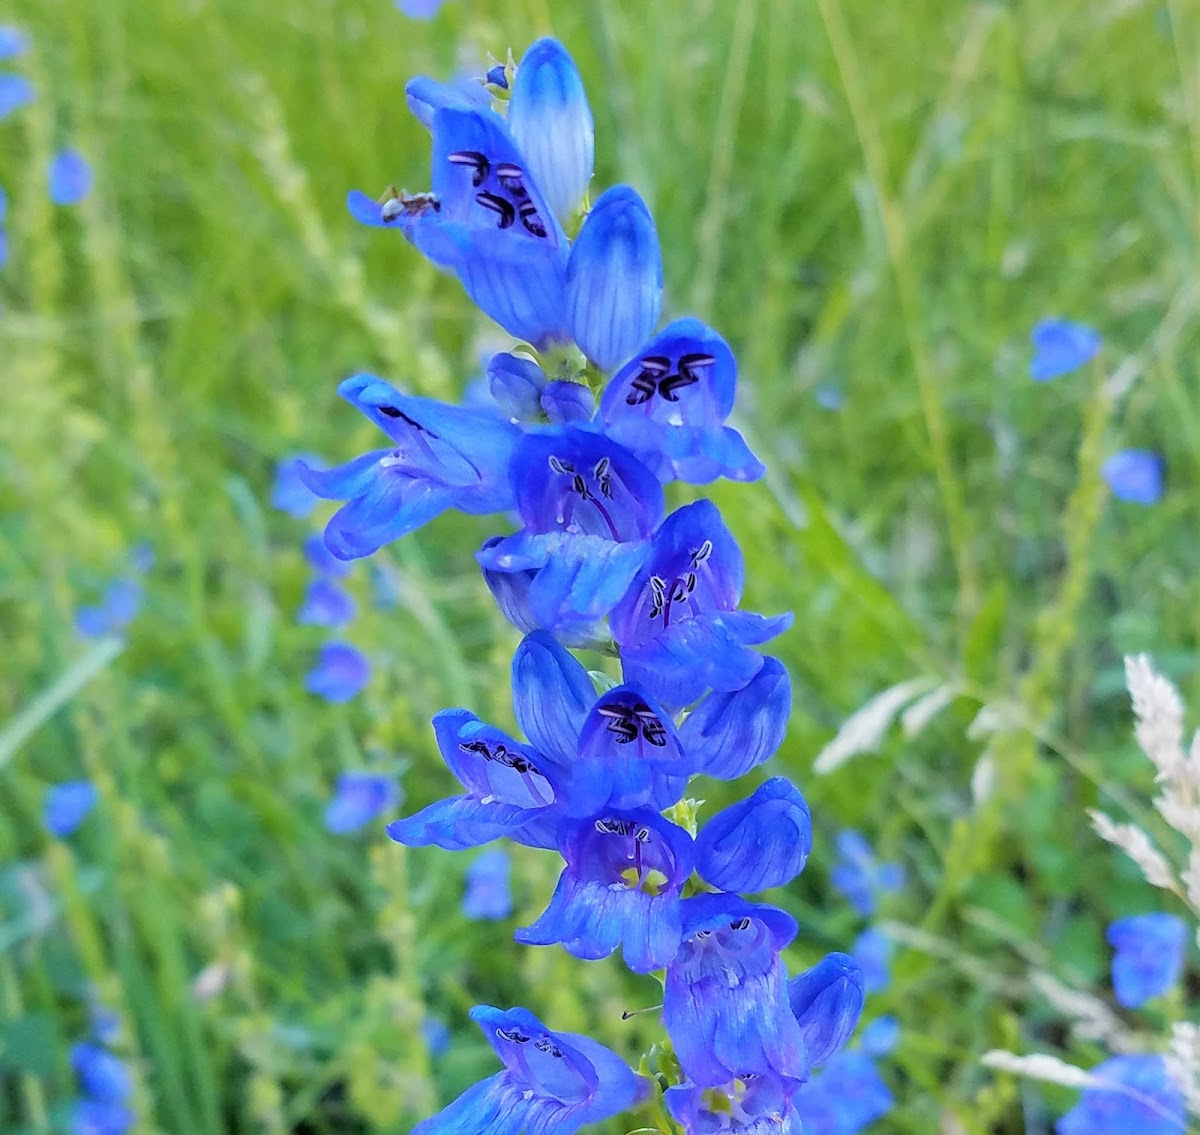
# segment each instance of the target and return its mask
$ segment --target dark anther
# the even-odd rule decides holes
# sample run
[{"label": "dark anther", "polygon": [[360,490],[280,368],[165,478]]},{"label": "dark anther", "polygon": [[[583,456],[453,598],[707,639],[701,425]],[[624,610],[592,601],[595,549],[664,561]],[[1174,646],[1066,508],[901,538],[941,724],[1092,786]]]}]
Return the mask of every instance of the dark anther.
[{"label": "dark anther", "polygon": [[497,1027],[496,1031],[496,1035],[502,1039],[513,1043],[524,1044],[528,1042],[531,1038],[520,1031],[519,1028],[506,1029]]},{"label": "dark anther", "polygon": [[575,467],[573,463],[561,459],[554,455],[550,455],[549,460],[550,468],[556,473],[562,474],[575,472]]},{"label": "dark anther", "polygon": [[694,567],[699,567],[708,561],[713,551],[713,545],[711,540],[706,539],[701,546],[690,553],[690,561]]},{"label": "dark anther", "polygon": [[659,383],[658,392],[664,400],[673,403],[678,401],[680,391],[685,388],[698,382],[698,377],[690,374],[681,373],[669,375]]},{"label": "dark anther", "polygon": [[519,201],[527,200],[530,196],[523,182],[523,173],[519,166],[511,163],[502,163],[496,166],[495,172],[503,188]]},{"label": "dark anther", "polygon": [[748,917],[744,917],[730,923],[730,928],[736,931],[744,930],[749,928],[751,924],[751,919]]},{"label": "dark anther", "polygon": [[492,751],[485,741],[478,740],[474,740],[466,742],[460,742],[459,746],[460,750],[466,753],[470,753],[480,756],[489,761],[493,759]]},{"label": "dark anther", "polygon": [[716,360],[715,356],[704,353],[691,353],[681,357],[678,370],[681,374],[687,376],[690,382],[698,381],[700,376],[695,372],[707,369],[715,365]]},{"label": "dark anther", "polygon": [[498,227],[503,230],[512,226],[516,219],[516,211],[512,204],[500,196],[487,191],[481,191],[475,195],[475,200],[486,209],[496,214],[499,218]]},{"label": "dark anther", "polygon": [[602,834],[624,835],[628,835],[632,828],[632,822],[618,819],[600,819],[595,821],[595,829]]},{"label": "dark anther", "polygon": [[637,842],[643,844],[648,844],[651,838],[651,831],[647,828],[644,827],[637,830],[634,837]]},{"label": "dark anther", "polygon": [[693,938],[697,940],[701,940],[709,938],[712,932],[708,930],[702,930],[693,935]]},{"label": "dark anther", "polygon": [[429,430],[395,406],[387,405],[382,405],[377,408],[380,413],[389,418],[402,420],[414,430],[423,433],[436,440],[438,435]]},{"label": "dark anther", "polygon": [[584,500],[588,500],[591,496],[590,491],[582,474],[575,473],[573,477],[572,482],[572,489],[581,496]]},{"label": "dark anther", "polygon": [[459,151],[449,155],[448,160],[453,164],[469,166],[473,168],[472,181],[473,187],[478,188],[487,177],[491,168],[488,159],[481,153],[474,151]]},{"label": "dark anther", "polygon": [[649,583],[653,595],[650,619],[655,618],[662,614],[665,605],[666,593],[666,581],[657,576],[650,576]]},{"label": "dark anther", "polygon": [[547,235],[547,231],[537,212],[536,206],[530,201],[526,199],[521,202],[518,210],[524,227],[528,232],[537,237],[544,239]]},{"label": "dark anther", "polygon": [[659,379],[669,372],[670,360],[663,356],[649,356],[641,359],[641,368],[632,381],[632,390],[626,397],[626,405],[641,405],[649,401],[654,395]]},{"label": "dark anther", "polygon": [[617,744],[627,744],[637,739],[639,732],[649,744],[659,747],[666,745],[667,735],[665,727],[653,710],[643,702],[638,701],[631,706],[612,704],[598,707],[597,713],[608,720],[607,728],[614,736]]}]

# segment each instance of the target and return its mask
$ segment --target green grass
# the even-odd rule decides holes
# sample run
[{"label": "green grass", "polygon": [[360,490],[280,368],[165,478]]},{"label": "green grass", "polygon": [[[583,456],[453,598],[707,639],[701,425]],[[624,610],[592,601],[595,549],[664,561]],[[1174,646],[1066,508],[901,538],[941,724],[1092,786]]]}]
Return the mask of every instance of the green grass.
[{"label": "green grass", "polygon": [[[599,186],[629,179],[654,208],[665,252],[669,312],[701,314],[740,354],[740,420],[772,470],[766,484],[712,490],[748,554],[750,609],[798,614],[778,648],[796,679],[796,713],[775,768],[796,778],[812,804],[819,844],[807,873],[780,897],[804,927],[788,959],[796,968],[851,942],[860,925],[826,882],[835,830],[854,824],[909,868],[910,886],[884,909],[903,939],[892,988],[869,1008],[899,1014],[905,1037],[886,1075],[900,1103],[886,1131],[1043,1132],[1069,1097],[998,1080],[977,1062],[986,1048],[1052,1049],[1063,1034],[1025,979],[1032,962],[1088,987],[1106,985],[1105,922],[1158,900],[1087,828],[1084,806],[1149,788],[1132,747],[1119,656],[1147,648],[1195,701],[1200,593],[1197,311],[1200,300],[1200,14],[1188,3],[803,0],[449,3],[434,24],[409,23],[385,0],[264,5],[217,0],[14,0],[35,50],[15,64],[38,84],[40,99],[0,124],[0,183],[9,191],[11,256],[0,289],[0,1130],[51,1132],[72,1092],[66,1046],[85,1031],[88,986],[125,1016],[121,1048],[138,1067],[139,1132],[401,1132],[493,1066],[465,1011],[474,1002],[525,1003],[558,1027],[590,1030],[634,1057],[658,1035],[652,1014],[621,1024],[619,1010],[655,1003],[654,983],[510,942],[511,926],[464,924],[457,909],[466,857],[326,834],[319,819],[336,771],[365,765],[402,772],[410,808],[449,789],[427,722],[436,709],[462,703],[500,724],[511,720],[507,668],[517,636],[493,610],[468,553],[492,530],[487,520],[447,517],[384,553],[403,577],[404,605],[360,620],[351,635],[377,662],[369,691],[343,709],[306,696],[301,678],[322,635],[292,624],[306,573],[297,548],[306,528],[265,506],[274,460],[302,449],[341,459],[365,449],[372,431],[334,396],[337,380],[366,367],[430,396],[453,397],[477,372],[480,347],[497,341],[451,281],[434,273],[399,237],[355,228],[341,204],[347,188],[426,187],[429,143],[404,106],[403,81],[558,34],[580,62],[596,116]],[[880,751],[819,779],[810,762],[842,721],[881,688],[925,674],[965,691],[914,739],[892,729]],[[142,538],[158,550],[145,608],[122,647],[89,654],[71,621]],[[1096,367],[1042,387],[1027,378],[1029,328],[1053,312],[1099,326],[1108,344]],[[1107,501],[1097,464],[1124,444],[1162,449],[1171,465],[1168,497],[1153,510]],[[45,785],[86,774],[101,787],[102,807],[67,845],[49,842],[39,823]],[[52,209],[43,190],[47,156],[69,142],[95,161],[97,189],[78,209]],[[516,853],[518,916],[541,910],[556,871],[548,856]],[[431,1067],[419,1028],[427,1012],[452,1023],[451,1051]],[[965,730],[983,703],[1004,706],[1001,732],[972,741]],[[225,991],[201,1003],[189,983],[213,962],[227,967]],[[969,784],[985,749],[999,768],[993,795],[977,804]],[[845,388],[841,412],[821,410],[814,393],[826,381]],[[1118,399],[1103,384],[1123,366],[1137,377]]]}]

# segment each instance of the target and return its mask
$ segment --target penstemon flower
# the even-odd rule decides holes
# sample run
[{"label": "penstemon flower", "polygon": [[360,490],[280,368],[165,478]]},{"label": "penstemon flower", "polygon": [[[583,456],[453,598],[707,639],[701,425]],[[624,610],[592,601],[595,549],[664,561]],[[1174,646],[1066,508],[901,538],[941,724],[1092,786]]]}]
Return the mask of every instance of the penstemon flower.
[{"label": "penstemon flower", "polygon": [[[592,1039],[550,1030],[527,1009],[478,1006],[471,1014],[505,1066],[415,1129],[418,1134],[562,1135],[644,1103],[654,1088],[657,1130],[799,1134],[801,1113],[822,1107],[819,1092],[803,1093],[815,1067],[829,1062],[828,1085],[864,1080],[853,1061],[835,1078],[839,1052],[858,1023],[867,982],[856,959],[835,952],[790,981],[782,955],[799,931],[789,912],[742,897],[787,884],[802,871],[812,849],[812,819],[802,793],[782,776],[702,822],[687,788],[695,775],[735,780],[770,758],[783,740],[792,701],[784,665],[754,649],[789,627],[791,614],[769,617],[739,610],[746,568],[742,552],[711,500],[698,500],[665,516],[664,484],[759,479],[765,469],[729,423],[738,369],[727,341],[696,318],[677,319],[656,332],[662,308],[662,254],[652,213],[636,189],[617,185],[586,204],[594,163],[594,125],[577,69],[561,43],[542,39],[519,62],[496,65],[475,85],[416,78],[406,86],[407,105],[432,134],[431,193],[349,194],[349,212],[367,226],[398,229],[429,261],[457,277],[478,307],[518,341],[485,363],[493,405],[477,410],[404,395],[374,375],[349,378],[338,392],[388,434],[393,445],[334,468],[295,465],[308,490],[345,503],[325,528],[325,545],[337,562],[364,556],[448,510],[516,515],[517,532],[489,537],[475,557],[504,617],[525,634],[512,660],[513,703],[521,739],[483,721],[466,707],[443,710],[432,719],[439,750],[464,791],[387,826],[398,843],[463,851],[503,838],[561,856],[561,876],[544,912],[514,936],[523,945],[560,946],[585,961],[620,953],[629,970],[660,975],[666,1036],[642,1065],[659,1069],[653,1085]],[[470,868],[469,916],[502,918],[509,910],[507,858],[490,850]],[[589,673],[570,651],[590,647],[619,657],[623,682]],[[873,1100],[888,1095],[868,1058]]]}]

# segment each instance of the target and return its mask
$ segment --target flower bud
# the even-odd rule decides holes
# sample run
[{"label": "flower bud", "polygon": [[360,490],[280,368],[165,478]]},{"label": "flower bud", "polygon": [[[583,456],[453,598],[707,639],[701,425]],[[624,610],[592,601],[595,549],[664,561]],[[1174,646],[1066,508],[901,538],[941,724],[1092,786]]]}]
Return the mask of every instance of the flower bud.
[{"label": "flower bud", "polygon": [[540,404],[543,411],[552,424],[561,425],[573,422],[589,421],[592,417],[595,409],[595,400],[590,390],[581,383],[555,380],[549,383],[541,393]]},{"label": "flower bud", "polygon": [[542,408],[540,398],[546,385],[546,377],[536,362],[524,357],[505,352],[493,355],[487,365],[488,386],[493,398],[507,418],[523,422],[535,422],[541,420]]},{"label": "flower bud", "polygon": [[629,186],[616,186],[606,191],[595,204],[572,247],[567,268],[567,310],[573,337],[586,356],[603,370],[612,370],[626,360],[647,340],[659,317],[662,294],[662,259],[654,221],[642,198]]},{"label": "flower bud", "polygon": [[827,955],[813,967],[794,978],[788,985],[789,1000],[807,1047],[810,1066],[822,1065],[847,1041],[857,1025],[864,1003],[863,977],[857,963],[847,954],[834,952]]},{"label": "flower bud", "polygon": [[524,157],[531,175],[560,221],[565,221],[579,208],[594,170],[594,123],[581,78],[572,58],[558,41],[547,38],[533,44],[522,59],[514,79],[508,113],[508,126]]}]

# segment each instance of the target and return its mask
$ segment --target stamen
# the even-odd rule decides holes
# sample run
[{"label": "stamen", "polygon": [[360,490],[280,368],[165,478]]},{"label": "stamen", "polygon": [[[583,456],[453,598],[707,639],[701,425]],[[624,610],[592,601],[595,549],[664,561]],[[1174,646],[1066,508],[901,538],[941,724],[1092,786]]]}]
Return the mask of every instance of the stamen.
[{"label": "stamen", "polygon": [[488,191],[481,191],[475,195],[475,200],[486,209],[497,214],[499,218],[498,227],[503,230],[509,228],[514,224],[517,215],[516,210],[512,204],[503,198]]},{"label": "stamen", "polygon": [[460,151],[449,154],[448,159],[452,164],[464,165],[471,167],[473,171],[472,178],[473,187],[478,188],[487,177],[490,171],[490,162],[482,153],[475,151]]},{"label": "stamen", "polygon": [[562,474],[575,472],[575,468],[574,464],[563,460],[554,455],[550,455],[549,460],[550,468],[556,473]]},{"label": "stamen", "polygon": [[742,918],[730,923],[730,929],[737,931],[741,931],[749,928],[751,924],[751,920],[748,916]]}]

